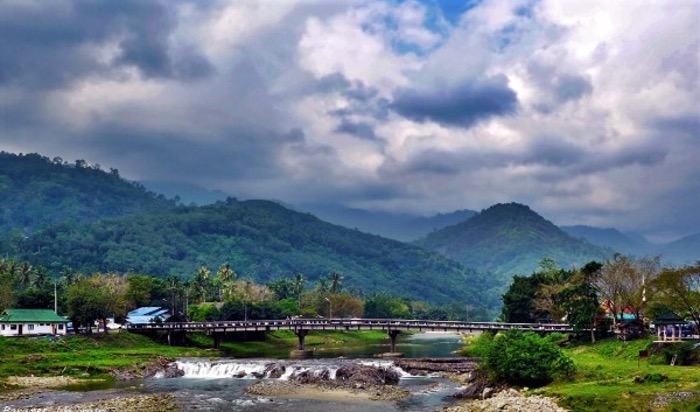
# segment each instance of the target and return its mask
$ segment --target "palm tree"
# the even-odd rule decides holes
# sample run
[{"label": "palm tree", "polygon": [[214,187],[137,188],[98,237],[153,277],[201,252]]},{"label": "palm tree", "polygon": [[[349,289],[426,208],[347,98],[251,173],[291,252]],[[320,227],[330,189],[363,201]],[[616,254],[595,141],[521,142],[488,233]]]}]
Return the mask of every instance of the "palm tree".
[{"label": "palm tree", "polygon": [[225,263],[225,264],[221,266],[216,275],[216,281],[219,288],[219,300],[222,301],[230,295],[233,281],[236,276],[235,271],[231,269],[229,263]]},{"label": "palm tree", "polygon": [[46,273],[44,269],[40,267],[36,271],[36,275],[33,284],[33,286],[37,288],[41,288],[45,285],[46,281]]},{"label": "palm tree", "polygon": [[18,281],[21,288],[25,289],[29,287],[31,283],[31,274],[33,270],[32,266],[25,262],[21,266],[18,275]]},{"label": "palm tree", "polygon": [[211,281],[209,277],[211,272],[205,266],[201,266],[198,270],[195,276],[193,284],[193,290],[195,299],[199,303],[206,301]]},{"label": "palm tree", "polygon": [[331,288],[330,289],[331,293],[336,294],[340,292],[341,286],[341,285],[343,278],[342,274],[336,271],[332,271],[329,276],[331,284]]}]

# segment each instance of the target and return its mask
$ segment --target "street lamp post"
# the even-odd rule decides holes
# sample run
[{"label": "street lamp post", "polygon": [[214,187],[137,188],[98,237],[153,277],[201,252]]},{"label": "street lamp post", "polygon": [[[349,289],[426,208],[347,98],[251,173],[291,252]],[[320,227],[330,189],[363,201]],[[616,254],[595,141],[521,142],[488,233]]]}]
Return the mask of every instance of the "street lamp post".
[{"label": "street lamp post", "polygon": [[329,319],[333,318],[332,317],[332,304],[331,300],[326,297],[327,298],[323,298],[329,303]]}]

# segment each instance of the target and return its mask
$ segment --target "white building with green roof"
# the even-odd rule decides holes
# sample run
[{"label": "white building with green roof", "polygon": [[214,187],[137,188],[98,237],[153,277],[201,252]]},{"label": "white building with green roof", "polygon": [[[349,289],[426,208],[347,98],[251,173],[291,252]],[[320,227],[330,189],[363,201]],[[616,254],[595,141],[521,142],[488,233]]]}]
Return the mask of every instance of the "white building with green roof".
[{"label": "white building with green roof", "polygon": [[24,336],[47,335],[67,335],[67,324],[69,321],[62,317],[57,315],[53,310],[47,309],[5,309],[0,316],[0,336]]}]

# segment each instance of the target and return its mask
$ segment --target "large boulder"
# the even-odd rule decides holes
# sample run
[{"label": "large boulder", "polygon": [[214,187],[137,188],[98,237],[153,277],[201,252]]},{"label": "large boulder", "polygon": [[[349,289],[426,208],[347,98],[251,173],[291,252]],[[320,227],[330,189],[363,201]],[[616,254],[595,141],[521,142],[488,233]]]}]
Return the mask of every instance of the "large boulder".
[{"label": "large boulder", "polygon": [[336,380],[356,386],[380,385],[389,384],[393,385],[399,383],[399,373],[392,369],[368,365],[350,364],[341,366],[336,373]]}]

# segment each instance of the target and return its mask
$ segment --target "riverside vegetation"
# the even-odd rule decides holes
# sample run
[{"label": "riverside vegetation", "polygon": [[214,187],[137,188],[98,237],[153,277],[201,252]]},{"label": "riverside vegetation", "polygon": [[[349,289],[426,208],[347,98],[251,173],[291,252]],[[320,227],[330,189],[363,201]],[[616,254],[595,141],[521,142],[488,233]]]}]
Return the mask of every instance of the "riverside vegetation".
[{"label": "riverside vegetation", "polygon": [[[662,346],[653,343],[651,338],[625,342],[614,339],[606,339],[596,343],[570,342],[567,336],[555,334],[540,338],[533,334],[509,332],[494,337],[487,334],[477,337],[468,338],[466,346],[461,350],[461,355],[476,356],[482,360],[482,374],[490,379],[490,386],[506,383],[525,388],[526,394],[552,397],[560,406],[573,411],[689,411],[700,411],[700,349],[696,341]],[[647,358],[639,358],[639,351],[646,351],[651,355]],[[673,355],[677,360],[675,367],[668,364]]]}]

